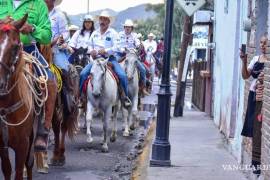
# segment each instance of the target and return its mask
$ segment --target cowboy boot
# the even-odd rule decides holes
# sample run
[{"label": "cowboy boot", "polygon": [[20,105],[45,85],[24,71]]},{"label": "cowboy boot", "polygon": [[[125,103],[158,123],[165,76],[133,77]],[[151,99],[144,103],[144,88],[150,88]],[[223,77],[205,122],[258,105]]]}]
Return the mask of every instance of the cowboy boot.
[{"label": "cowboy boot", "polygon": [[56,80],[52,80],[50,78],[47,82],[48,95],[47,99],[45,103],[45,115],[43,115],[44,122],[43,123],[40,119],[38,125],[37,136],[35,142],[35,150],[37,151],[41,151],[46,152],[47,148],[47,144],[48,140],[49,132],[51,125],[51,123],[53,116],[55,104],[57,93],[57,85],[55,81]]},{"label": "cowboy boot", "polygon": [[126,96],[126,95],[123,88],[122,89],[121,85],[118,85],[119,89],[120,98],[121,102],[125,108],[127,108],[131,107],[132,103],[128,96]]}]

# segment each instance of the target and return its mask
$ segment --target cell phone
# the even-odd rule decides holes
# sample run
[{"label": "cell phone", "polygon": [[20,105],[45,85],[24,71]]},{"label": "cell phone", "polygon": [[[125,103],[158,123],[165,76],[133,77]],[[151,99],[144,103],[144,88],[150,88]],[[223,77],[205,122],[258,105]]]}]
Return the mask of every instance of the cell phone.
[{"label": "cell phone", "polygon": [[246,54],[246,44],[242,44],[241,49],[244,54]]}]

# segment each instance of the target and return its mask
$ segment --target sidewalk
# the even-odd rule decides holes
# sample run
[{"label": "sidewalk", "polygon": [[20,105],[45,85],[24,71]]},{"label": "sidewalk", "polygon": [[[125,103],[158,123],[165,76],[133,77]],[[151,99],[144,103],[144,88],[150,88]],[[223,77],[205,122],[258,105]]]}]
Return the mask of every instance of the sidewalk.
[{"label": "sidewalk", "polygon": [[[186,110],[184,113],[184,117],[180,118],[172,118],[170,125],[171,162],[172,167],[168,168],[154,167],[148,167],[147,176],[147,180],[165,180],[163,179],[172,180],[244,180],[246,179],[242,172],[234,170],[224,170],[224,166],[229,165],[237,165],[237,161],[232,156],[226,149],[222,136],[219,132],[217,127],[215,127],[213,122],[205,113],[192,110]],[[151,149],[151,144],[149,148]]]}]

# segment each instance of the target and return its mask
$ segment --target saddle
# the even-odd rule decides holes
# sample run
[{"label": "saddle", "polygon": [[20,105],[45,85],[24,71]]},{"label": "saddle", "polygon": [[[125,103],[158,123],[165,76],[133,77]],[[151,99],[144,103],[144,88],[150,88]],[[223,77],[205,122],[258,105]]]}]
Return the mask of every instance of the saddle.
[{"label": "saddle", "polygon": [[[107,69],[110,71],[108,71],[112,76],[114,78],[118,85],[119,87],[119,82],[120,82],[118,77],[114,71],[113,68],[112,63],[108,62],[107,65]],[[90,76],[88,76],[87,80],[84,81],[83,86],[83,90],[82,88],[83,93],[85,93],[86,95],[88,83],[90,82],[92,77]]]}]

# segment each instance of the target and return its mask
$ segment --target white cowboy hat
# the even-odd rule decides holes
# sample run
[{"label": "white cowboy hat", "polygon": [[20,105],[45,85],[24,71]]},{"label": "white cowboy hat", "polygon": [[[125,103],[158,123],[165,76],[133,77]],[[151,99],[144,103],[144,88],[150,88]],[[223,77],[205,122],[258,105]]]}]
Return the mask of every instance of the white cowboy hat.
[{"label": "white cowboy hat", "polygon": [[93,17],[89,14],[88,14],[84,16],[83,21],[94,21]]},{"label": "white cowboy hat", "polygon": [[72,30],[75,31],[79,30],[79,27],[75,25],[70,25],[68,29],[69,29],[70,32]]},{"label": "white cowboy hat", "polygon": [[57,6],[61,4],[62,2],[62,0],[55,0],[54,5]]},{"label": "white cowboy hat", "polygon": [[112,22],[114,19],[115,18],[111,15],[109,11],[105,10],[104,10],[99,14],[101,15],[97,15],[96,18],[99,19],[99,17],[105,17],[109,19],[111,24],[112,24]]},{"label": "white cowboy hat", "polygon": [[134,27],[135,26],[132,20],[130,19],[126,19],[124,24],[121,25],[129,27]]},{"label": "white cowboy hat", "polygon": [[138,33],[137,36],[137,38],[142,38],[142,34],[140,33]]},{"label": "white cowboy hat", "polygon": [[155,36],[152,32],[148,34],[148,37],[152,37],[155,38]]}]

